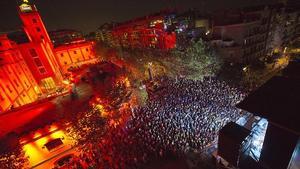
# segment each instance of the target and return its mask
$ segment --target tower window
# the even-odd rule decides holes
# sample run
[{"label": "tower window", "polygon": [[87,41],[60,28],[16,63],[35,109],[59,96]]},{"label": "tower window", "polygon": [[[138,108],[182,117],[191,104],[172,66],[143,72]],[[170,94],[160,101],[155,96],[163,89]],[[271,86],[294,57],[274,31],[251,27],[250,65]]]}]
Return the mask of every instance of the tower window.
[{"label": "tower window", "polygon": [[89,50],[87,47],[86,49],[87,53]]},{"label": "tower window", "polygon": [[77,51],[75,51],[72,53],[77,54]]},{"label": "tower window", "polygon": [[30,49],[29,51],[32,57],[37,57],[38,56],[35,50],[36,49]]},{"label": "tower window", "polygon": [[37,67],[39,67],[43,66],[41,60],[39,58],[35,58],[34,61]]},{"label": "tower window", "polygon": [[1,48],[2,44],[0,41],[0,46]]},{"label": "tower window", "polygon": [[67,65],[67,62],[65,60],[64,64]]},{"label": "tower window", "polygon": [[37,23],[37,21],[34,17],[34,19],[32,19],[33,23]]},{"label": "tower window", "polygon": [[36,28],[37,32],[40,32],[42,30],[38,27]]},{"label": "tower window", "polygon": [[65,56],[63,55],[65,54],[61,53],[61,57]]},{"label": "tower window", "polygon": [[39,68],[39,71],[41,74],[45,74],[46,72],[45,68]]}]

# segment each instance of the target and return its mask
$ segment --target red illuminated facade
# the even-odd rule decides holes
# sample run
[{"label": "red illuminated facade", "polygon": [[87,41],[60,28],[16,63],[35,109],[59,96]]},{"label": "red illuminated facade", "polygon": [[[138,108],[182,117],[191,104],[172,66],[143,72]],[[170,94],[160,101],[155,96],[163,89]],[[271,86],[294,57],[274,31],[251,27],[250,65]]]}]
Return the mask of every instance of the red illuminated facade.
[{"label": "red illuminated facade", "polygon": [[34,76],[37,82],[41,86],[43,90],[49,90],[53,88],[57,85],[59,85],[62,80],[62,73],[58,64],[58,62],[55,58],[55,54],[53,50],[53,46],[49,36],[41,18],[35,6],[23,3],[19,9],[19,15],[23,23],[23,29],[27,36],[30,42],[25,43],[21,43],[17,45],[24,59],[28,65]]},{"label": "red illuminated facade", "polygon": [[63,76],[67,72],[70,67],[78,67],[84,64],[88,64],[97,62],[94,50],[94,43],[83,39],[80,41],[75,41],[71,43],[54,46],[52,41],[45,27],[36,7],[27,1],[23,1],[17,10],[23,23],[23,30],[0,35],[0,113],[9,109],[9,108],[16,107],[33,102],[38,99],[38,95],[55,91],[57,87],[62,86]]},{"label": "red illuminated facade", "polygon": [[114,46],[119,46],[127,48],[153,48],[166,50],[171,49],[176,47],[176,36],[175,32],[170,32],[166,30],[165,15],[161,14],[157,15],[149,16],[131,21],[117,25],[112,29],[112,37]]},{"label": "red illuminated facade", "polygon": [[39,87],[32,73],[24,59],[16,43],[8,39],[7,35],[0,35],[0,113],[10,108],[19,106],[30,103],[36,100],[40,92]]},{"label": "red illuminated facade", "polygon": [[80,32],[73,30],[56,30],[58,31],[54,31],[50,32],[50,37],[54,45],[54,51],[56,55],[58,63],[60,66],[63,73],[67,72],[69,68],[82,66],[81,65],[93,63],[98,61],[97,57],[96,57],[94,48],[95,44],[95,43],[90,41],[86,41],[82,34]]}]

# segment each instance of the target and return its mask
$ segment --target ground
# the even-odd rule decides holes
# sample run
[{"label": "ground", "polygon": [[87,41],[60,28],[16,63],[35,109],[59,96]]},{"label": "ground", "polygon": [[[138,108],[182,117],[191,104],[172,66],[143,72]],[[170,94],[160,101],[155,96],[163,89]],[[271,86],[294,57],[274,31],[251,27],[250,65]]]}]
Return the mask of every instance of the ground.
[{"label": "ground", "polygon": [[[76,144],[72,142],[75,141],[74,137],[69,137],[66,127],[66,123],[72,123],[76,122],[77,115],[86,115],[88,110],[96,108],[90,105],[91,98],[95,100],[98,105],[103,103],[96,100],[99,98],[105,98],[106,105],[110,107],[100,106],[100,110],[110,108],[111,112],[116,112],[123,108],[123,112],[137,105],[144,105],[147,98],[147,94],[144,83],[149,79],[149,74],[152,73],[154,77],[164,75],[168,75],[176,77],[189,72],[180,72],[185,68],[184,64],[176,65],[181,61],[175,60],[167,60],[171,58],[164,58],[162,62],[159,58],[165,56],[149,57],[151,55],[143,55],[135,59],[129,55],[125,55],[113,61],[121,67],[126,67],[128,71],[124,74],[120,73],[117,78],[115,75],[110,75],[111,78],[104,80],[100,78],[95,82],[91,81],[87,82],[80,82],[76,84],[78,93],[77,98],[72,98],[69,93],[55,97],[46,99],[19,109],[14,110],[0,115],[0,138],[9,133],[16,133],[21,136],[25,141],[22,145],[25,152],[30,158],[30,165],[33,166],[37,165],[41,168],[52,166],[55,161],[62,156],[71,152],[77,154],[83,153],[81,151],[73,150],[72,146]],[[158,160],[150,161],[143,169],[155,168],[162,169],[192,169],[200,166],[205,169],[209,169],[213,168],[211,156],[212,152],[209,146],[204,153],[191,153],[181,158],[175,158],[171,157]],[[53,154],[45,153],[43,146],[48,139],[58,138],[65,138],[65,146],[60,151]],[[266,71],[262,74],[258,73],[265,79],[269,78],[283,66],[286,64],[286,60],[278,60],[278,64],[268,68],[271,71]],[[123,92],[123,89],[116,87],[114,89],[112,82],[118,80],[123,83],[130,83],[129,92]],[[110,125],[120,124],[123,117],[110,117]],[[86,129],[79,126],[78,131],[80,135]],[[198,71],[189,76],[198,78],[204,74],[197,76]],[[131,99],[124,99],[119,97],[126,97],[130,94]],[[51,128],[55,123],[56,129],[50,132]],[[115,72],[111,66],[109,72]],[[93,125],[87,121],[86,126]],[[105,131],[105,126],[99,130]],[[97,120],[94,124],[99,125]],[[118,63],[122,59],[123,63]],[[248,74],[250,77],[254,74]],[[36,154],[41,155],[39,158]],[[179,73],[177,69],[180,68]],[[251,77],[246,78],[251,79]]]}]

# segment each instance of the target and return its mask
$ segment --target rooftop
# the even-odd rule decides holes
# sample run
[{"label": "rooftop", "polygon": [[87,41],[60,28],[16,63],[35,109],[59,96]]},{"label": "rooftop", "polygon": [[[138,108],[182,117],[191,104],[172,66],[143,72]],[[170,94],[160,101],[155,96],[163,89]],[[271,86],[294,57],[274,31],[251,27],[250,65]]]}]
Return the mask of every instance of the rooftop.
[{"label": "rooftop", "polygon": [[82,33],[80,31],[72,29],[57,29],[59,30],[54,30],[47,32],[50,34],[61,34],[76,33]]},{"label": "rooftop", "polygon": [[220,133],[222,133],[231,138],[234,140],[236,141],[234,142],[241,143],[250,133],[251,132],[247,129],[241,126],[234,122],[230,122],[224,126],[220,131]]},{"label": "rooftop", "polygon": [[253,92],[241,102],[236,107],[249,111],[255,115],[260,116],[266,118],[270,122],[288,130],[297,134],[300,134],[300,125],[299,121],[300,117],[299,109],[300,91],[300,79],[285,75],[286,76],[276,76],[271,79],[263,85],[260,88]]},{"label": "rooftop", "polygon": [[30,41],[27,36],[25,32],[22,30],[17,30],[19,31],[15,31],[13,32],[7,33],[7,37],[11,40],[17,43],[17,44],[21,44],[30,42]]}]

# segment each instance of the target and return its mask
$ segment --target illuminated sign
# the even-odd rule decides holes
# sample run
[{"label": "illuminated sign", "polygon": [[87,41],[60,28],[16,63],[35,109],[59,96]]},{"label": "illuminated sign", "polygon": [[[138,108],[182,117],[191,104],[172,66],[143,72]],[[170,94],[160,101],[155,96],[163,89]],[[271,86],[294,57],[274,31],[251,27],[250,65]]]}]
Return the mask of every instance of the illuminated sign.
[{"label": "illuminated sign", "polygon": [[23,12],[28,12],[32,11],[32,7],[29,5],[24,3],[20,5],[20,10]]}]

